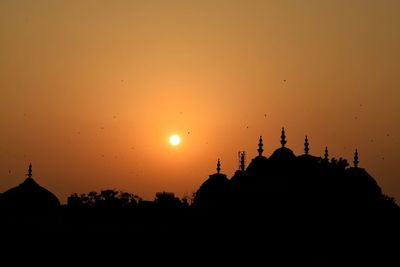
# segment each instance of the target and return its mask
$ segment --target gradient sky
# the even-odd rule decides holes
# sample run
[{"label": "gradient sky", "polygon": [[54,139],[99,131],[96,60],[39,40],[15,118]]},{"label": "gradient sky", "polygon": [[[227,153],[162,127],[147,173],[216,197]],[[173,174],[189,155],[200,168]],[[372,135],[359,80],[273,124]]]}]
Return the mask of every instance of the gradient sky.
[{"label": "gradient sky", "polygon": [[[352,162],[354,149],[358,148],[361,166],[374,176],[384,192],[400,200],[400,104],[400,1],[248,1],[57,1],[53,0],[29,1],[2,0],[0,6],[0,193],[24,180],[29,162],[33,163],[33,175],[37,182],[52,191],[64,202],[69,194],[111,188],[135,193],[146,199],[153,199],[156,191],[173,191],[180,197],[191,194],[215,170],[217,158],[221,158],[222,171],[230,177],[237,168],[237,151],[247,150],[248,162],[256,155],[259,134],[263,136],[267,157],[279,146],[280,128],[285,125],[289,147],[297,154],[303,153],[304,135],[309,135],[311,154],[322,155],[326,144],[331,157],[343,157]],[[167,140],[173,132],[181,135],[182,145],[172,148]]]}]

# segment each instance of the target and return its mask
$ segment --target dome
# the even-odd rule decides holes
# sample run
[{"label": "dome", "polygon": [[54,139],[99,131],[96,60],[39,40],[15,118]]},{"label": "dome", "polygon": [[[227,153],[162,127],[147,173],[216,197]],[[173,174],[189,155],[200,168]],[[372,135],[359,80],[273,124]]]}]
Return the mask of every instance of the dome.
[{"label": "dome", "polygon": [[267,172],[268,166],[268,159],[264,156],[262,154],[264,150],[263,147],[263,143],[262,136],[260,136],[258,147],[258,156],[252,159],[246,170],[247,173],[249,173],[249,175],[261,175]]},{"label": "dome", "polygon": [[281,140],[280,142],[282,146],[282,147],[274,151],[272,155],[270,157],[271,160],[288,161],[295,159],[296,157],[293,152],[293,151],[285,147],[286,143],[287,143],[286,139],[285,130],[286,129],[282,128],[281,136]]},{"label": "dome", "polygon": [[230,181],[233,185],[237,185],[241,184],[246,181],[246,176],[245,171],[239,170],[237,170],[234,174],[230,180]]},{"label": "dome", "polygon": [[271,160],[292,160],[296,158],[296,157],[292,150],[288,148],[284,147],[281,147],[273,152],[273,153],[270,157]]},{"label": "dome", "polygon": [[267,171],[268,167],[268,160],[266,157],[262,156],[256,156],[256,157],[252,159],[249,165],[245,171],[251,174],[259,174],[264,173]]},{"label": "dome", "polygon": [[197,191],[196,193],[195,202],[201,202],[205,199],[213,199],[221,197],[225,192],[227,188],[229,180],[225,174],[217,173],[210,175],[208,179],[203,183]]},{"label": "dome", "polygon": [[365,197],[370,198],[380,197],[382,193],[381,189],[375,180],[365,169],[357,167],[352,167],[347,169],[346,170],[346,175],[347,179],[346,180],[347,186],[355,196],[361,197],[361,196]]},{"label": "dome", "polygon": [[[304,149],[304,154],[297,157],[298,161],[305,165],[317,164],[317,163],[321,162],[322,158],[320,157],[313,156],[309,154],[310,149],[307,135],[305,136]],[[327,154],[327,149],[326,147],[325,154]]]},{"label": "dome", "polygon": [[31,165],[30,165],[28,177],[24,182],[17,186],[8,190],[1,195],[1,203],[4,208],[9,209],[17,209],[33,211],[42,210],[50,210],[58,208],[60,205],[58,198],[52,193],[46,189],[37,184],[33,178],[31,177],[32,173]]},{"label": "dome", "polygon": [[223,204],[226,200],[229,183],[228,177],[224,174],[220,173],[220,161],[218,161],[217,173],[210,175],[208,179],[203,183],[197,191],[193,204],[196,206],[209,208],[218,207]]},{"label": "dome", "polygon": [[354,156],[354,167],[349,168],[345,170],[346,185],[345,185],[348,192],[350,192],[353,198],[360,200],[376,200],[382,196],[382,191],[381,189],[373,177],[364,169],[358,167],[359,162],[358,152],[356,148]]}]

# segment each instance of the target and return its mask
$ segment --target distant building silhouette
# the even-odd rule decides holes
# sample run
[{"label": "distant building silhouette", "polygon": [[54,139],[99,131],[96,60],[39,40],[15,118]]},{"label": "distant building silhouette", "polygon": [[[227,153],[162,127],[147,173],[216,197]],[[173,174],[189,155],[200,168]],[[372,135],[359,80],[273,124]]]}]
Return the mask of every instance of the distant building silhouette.
[{"label": "distant building silhouette", "polygon": [[58,198],[51,192],[37,184],[37,183],[32,177],[32,166],[30,163],[27,178],[21,184],[4,192],[0,197],[0,211],[3,218],[2,222],[6,222],[6,229],[11,231],[15,230],[21,234],[33,228],[37,231],[50,231],[56,228],[60,221],[60,215],[61,207]]},{"label": "distant building silhouette", "polygon": [[228,190],[228,184],[229,180],[225,174],[220,173],[221,169],[220,159],[218,159],[217,166],[217,173],[210,175],[208,179],[203,183],[197,191],[195,195],[194,201],[193,203],[194,207],[198,207],[208,209],[219,208],[223,207],[226,203],[227,199],[226,198],[226,194]]},{"label": "distant building silhouette", "polygon": [[282,128],[280,144],[281,142],[281,148],[276,149],[272,154],[270,157],[271,160],[277,162],[289,161],[293,161],[294,160],[296,156],[294,155],[293,151],[286,147],[287,140],[286,139],[285,129],[283,128]]},{"label": "distant building silhouette", "polygon": [[46,189],[40,186],[32,177],[32,163],[29,166],[27,177],[24,182],[15,187],[8,190],[4,192],[1,196],[1,205],[3,209],[10,211],[38,212],[42,212],[53,211],[59,208],[60,202],[56,196],[52,193]]},{"label": "distant building silhouette", "polygon": [[263,141],[262,136],[260,136],[257,150],[258,154],[255,158],[252,159],[249,165],[246,170],[246,172],[250,175],[248,176],[252,176],[263,173],[267,170],[267,159],[263,154],[264,149],[263,148]]},{"label": "distant building silhouette", "polygon": [[181,202],[179,198],[175,196],[175,194],[171,192],[158,192],[157,191],[156,196],[154,201],[157,206],[163,208],[179,208],[181,204]]},{"label": "distant building silhouette", "polygon": [[238,169],[235,173],[231,179],[231,182],[233,185],[238,184],[245,182],[245,161],[246,155],[245,151],[239,151],[238,154],[238,158],[239,164]]},{"label": "distant building silhouette", "polygon": [[308,136],[305,136],[304,147],[304,154],[297,156],[286,146],[287,142],[285,128],[281,130],[281,147],[275,150],[269,158],[264,157],[263,140],[260,135],[256,157],[252,159],[246,170],[242,163],[231,179],[227,179],[226,175],[220,173],[220,161],[217,165],[217,173],[212,175],[200,186],[193,203],[193,207],[198,207],[235,210],[239,207],[247,210],[253,208],[257,210],[267,208],[281,210],[307,210],[312,213],[324,211],[328,213],[333,210],[358,210],[362,209],[377,210],[382,209],[385,205],[394,207],[392,202],[386,197],[372,176],[367,173],[365,169],[359,168],[359,159],[357,149],[354,155],[354,167],[348,168],[348,162],[341,158],[337,159],[333,158],[329,161],[328,149],[326,146],[323,157],[314,156],[310,154],[310,145]]},{"label": "distant building silhouette", "polygon": [[[312,155],[308,135],[304,141],[304,153],[297,155],[287,146],[285,128],[282,128],[280,142],[281,146],[268,157],[264,155],[263,137],[259,137],[257,152],[246,168],[245,152],[238,152],[238,168],[231,179],[221,172],[221,160],[217,162],[216,173],[209,175],[196,192],[190,207],[186,197],[181,200],[171,192],[157,192],[154,201],[143,200],[135,194],[108,189],[81,194],[74,193],[68,199],[68,204],[61,207],[58,217],[48,210],[58,211],[59,201],[52,193],[38,185],[32,178],[32,166],[29,167],[27,178],[22,184],[0,195],[1,208],[0,220],[1,240],[8,248],[11,241],[15,241],[20,253],[20,244],[30,240],[34,246],[25,246],[30,254],[21,253],[21,255],[33,255],[32,249],[48,253],[50,248],[60,252],[60,258],[76,256],[77,260],[86,255],[93,263],[93,255],[107,255],[114,260],[124,255],[128,257],[144,255],[145,262],[150,260],[148,255],[158,255],[164,265],[169,263],[170,255],[177,256],[176,262],[186,262],[187,257],[194,259],[202,259],[205,263],[220,262],[226,265],[243,261],[249,265],[332,266],[347,264],[357,266],[363,265],[398,266],[398,248],[393,241],[400,240],[400,210],[394,199],[385,195],[375,180],[360,164],[359,153],[355,151],[353,162],[354,166],[350,167],[346,159],[329,157],[327,146],[322,157]],[[30,233],[38,233],[37,238],[31,239]],[[40,241],[49,247],[37,246]],[[59,223],[47,224],[55,219]],[[3,237],[8,234],[8,241]]]}]

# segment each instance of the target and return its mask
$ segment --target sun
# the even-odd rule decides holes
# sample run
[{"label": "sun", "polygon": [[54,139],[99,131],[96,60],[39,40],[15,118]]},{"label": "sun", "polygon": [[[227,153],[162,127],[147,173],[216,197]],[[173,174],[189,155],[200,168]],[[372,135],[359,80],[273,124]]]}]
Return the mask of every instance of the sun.
[{"label": "sun", "polygon": [[172,146],[176,146],[180,144],[181,140],[179,135],[175,134],[170,136],[169,141]]}]

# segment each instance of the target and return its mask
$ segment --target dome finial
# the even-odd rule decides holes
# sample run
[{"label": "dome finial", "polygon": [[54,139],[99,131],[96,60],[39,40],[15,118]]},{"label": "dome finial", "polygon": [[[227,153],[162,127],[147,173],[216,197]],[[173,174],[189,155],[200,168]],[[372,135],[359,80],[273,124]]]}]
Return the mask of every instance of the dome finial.
[{"label": "dome finial", "polygon": [[328,155],[329,157],[327,145],[325,148],[324,156],[324,160],[328,160]]},{"label": "dome finial", "polygon": [[218,157],[217,168],[216,168],[218,175],[220,173],[221,167],[220,160]]},{"label": "dome finial", "polygon": [[27,173],[28,177],[28,178],[32,178],[32,164],[30,163],[28,170],[28,175]]},{"label": "dome finial", "polygon": [[287,143],[285,134],[285,130],[283,126],[281,134],[281,142],[280,140],[282,147],[285,147],[286,142]]},{"label": "dome finial", "polygon": [[358,156],[358,152],[356,148],[354,155],[354,161],[353,161],[355,169],[356,168],[358,168],[359,160]]},{"label": "dome finial", "polygon": [[310,149],[309,148],[308,138],[307,135],[305,136],[304,149],[305,155],[308,155]]},{"label": "dome finial", "polygon": [[264,152],[263,147],[263,143],[262,136],[260,136],[259,141],[258,148],[259,146],[258,150],[259,156],[262,156],[263,150]]}]

